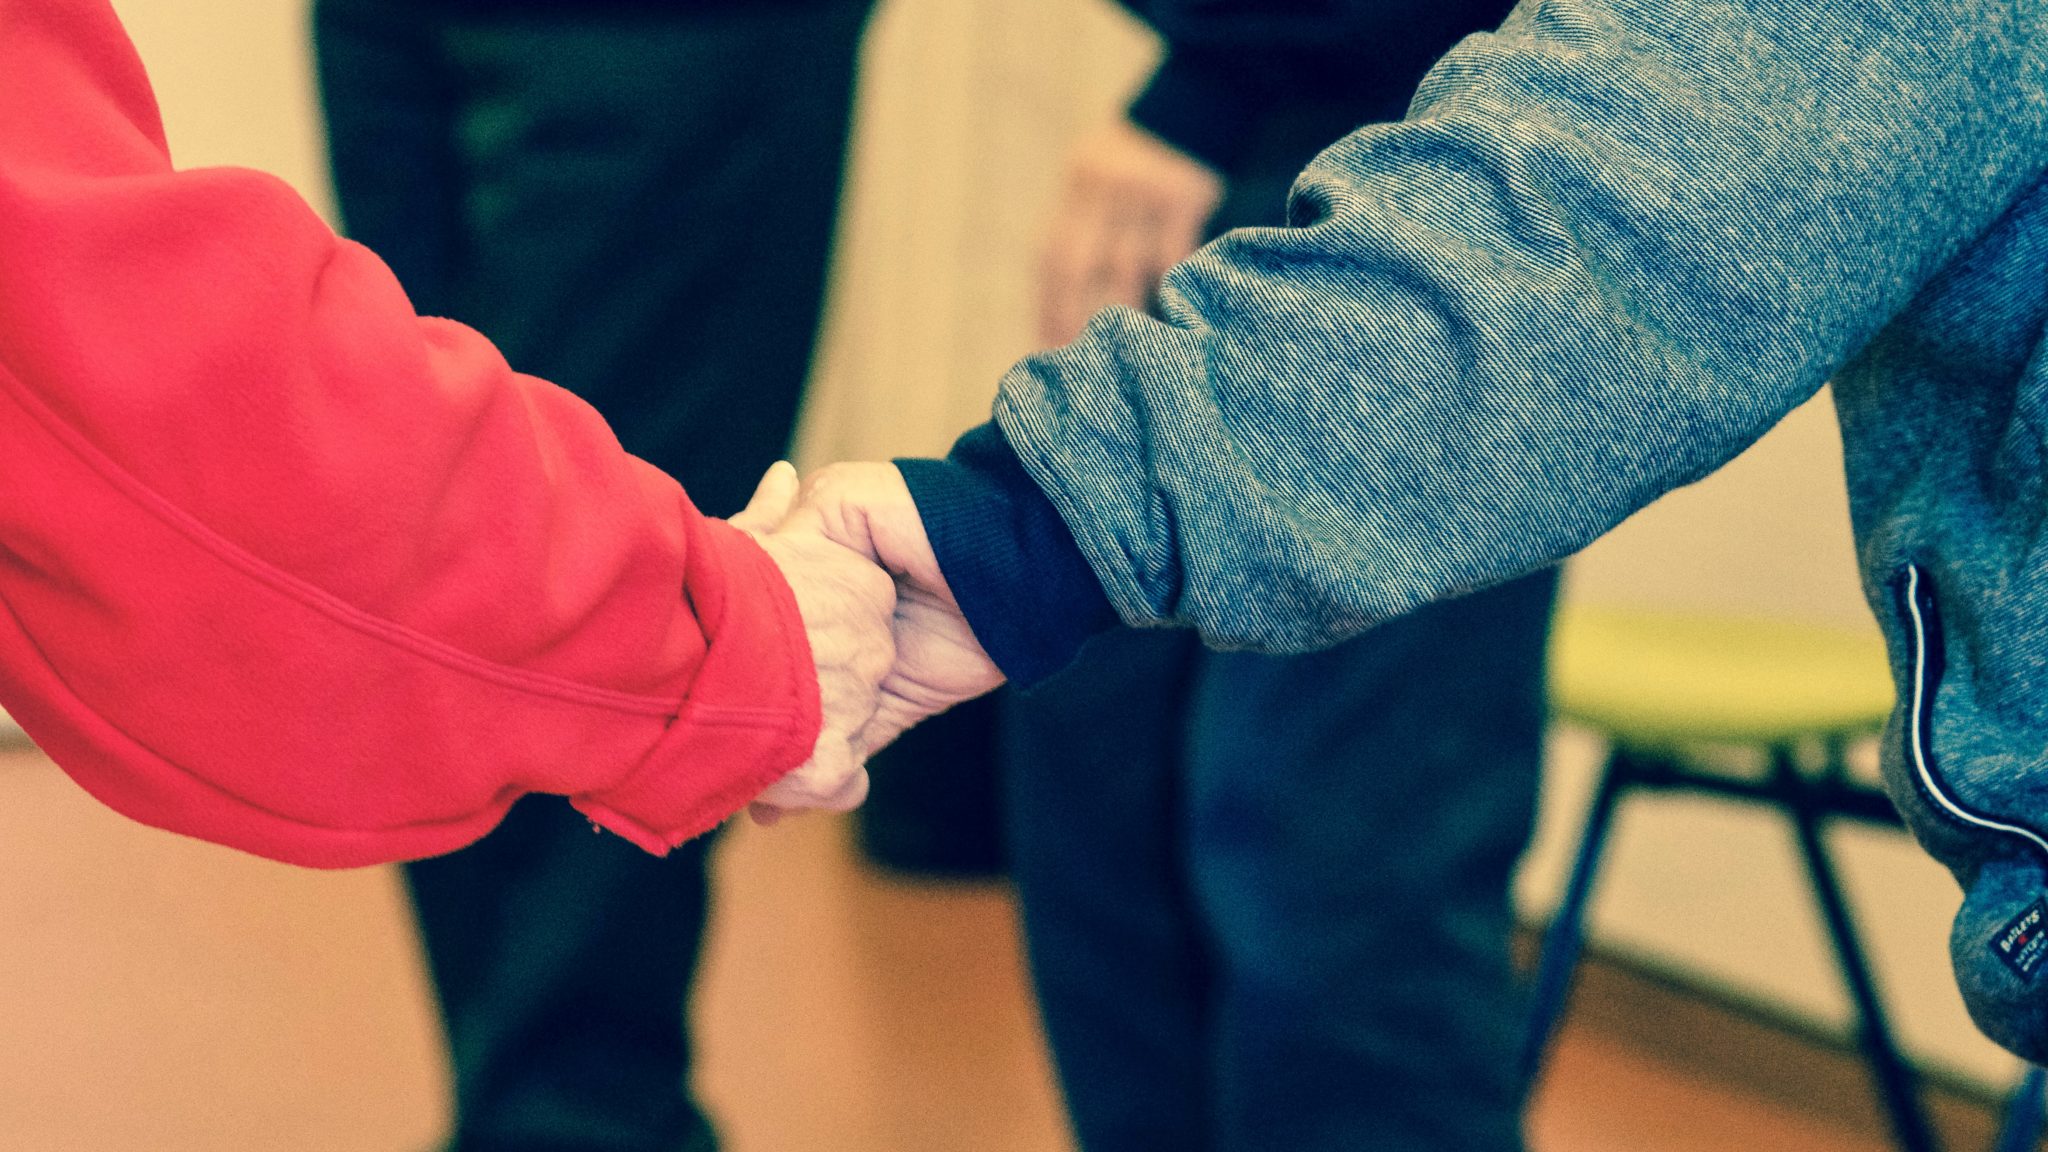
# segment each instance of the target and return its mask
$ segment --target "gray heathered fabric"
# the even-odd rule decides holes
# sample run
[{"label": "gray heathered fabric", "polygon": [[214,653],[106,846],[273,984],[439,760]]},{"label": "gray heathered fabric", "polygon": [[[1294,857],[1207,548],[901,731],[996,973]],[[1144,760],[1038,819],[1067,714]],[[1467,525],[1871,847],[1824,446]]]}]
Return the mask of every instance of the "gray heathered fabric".
[{"label": "gray heathered fabric", "polygon": [[[1102,313],[1074,346],[1025,361],[1006,378],[996,411],[1002,430],[1062,514],[1121,614],[1134,624],[1188,624],[1219,646],[1298,651],[1335,642],[1416,604],[1505,579],[1570,554],[1664,492],[1710,473],[1834,377],[1868,592],[1890,637],[1903,695],[1910,695],[1911,653],[1891,589],[1904,564],[1923,565],[1938,592],[1949,662],[1933,718],[1940,769],[1964,802],[1998,819],[2048,828],[2048,492],[2043,491],[2048,435],[2048,0],[1648,2],[1629,0],[1527,0],[1497,33],[1467,39],[1430,73],[1406,122],[1362,129],[1319,156],[1295,187],[1292,228],[1228,233],[1168,277],[1162,323],[1123,309]],[[2015,1052],[2048,1059],[2048,976],[2022,975],[1993,956],[1986,940],[2048,890],[2044,861],[2030,844],[1940,815],[1909,782],[1897,722],[1887,774],[1918,836],[1971,890],[1953,941],[1958,977],[1981,1026]]]}]

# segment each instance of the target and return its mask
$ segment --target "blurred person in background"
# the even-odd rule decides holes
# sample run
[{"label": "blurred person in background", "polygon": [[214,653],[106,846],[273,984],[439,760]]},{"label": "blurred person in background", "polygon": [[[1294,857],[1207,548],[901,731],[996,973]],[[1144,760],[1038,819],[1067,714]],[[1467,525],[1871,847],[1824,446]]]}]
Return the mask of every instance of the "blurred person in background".
[{"label": "blurred person in background", "polygon": [[[557,382],[593,404],[631,452],[678,478],[700,509],[728,515],[790,441],[819,323],[850,123],[858,47],[871,0],[317,0],[314,43],[344,229],[387,260],[421,313],[459,318],[496,342],[514,365]],[[405,868],[448,1035],[454,1071],[455,1152],[684,1152],[716,1147],[713,1129],[691,1096],[687,1003],[706,925],[708,836],[685,843],[661,860],[599,835],[569,807],[538,798],[517,805],[497,830],[472,848]]]},{"label": "blurred person in background", "polygon": [[[1298,657],[1209,650],[1193,631],[1118,630],[1093,639],[1076,663],[1028,692],[1011,694],[1004,715],[1006,809],[1034,976],[1071,1117],[1087,1152],[1157,1149],[1499,1152],[1520,1147],[1516,1054],[1524,1017],[1509,954],[1511,873],[1531,833],[1543,727],[1541,668],[1556,575],[1550,570],[1393,620],[1332,650]],[[1363,123],[1400,119],[1423,71],[1462,35],[1498,24],[1509,0],[1355,0],[1317,6],[1159,1],[1128,4],[1163,36],[1164,60],[1123,114],[1085,138],[1072,155],[1041,265],[1040,337],[1048,348],[1072,342],[1101,307],[1148,307],[1163,275],[1208,237],[1231,228],[1283,225],[1287,188],[1314,155]]]},{"label": "blurred person in background", "polygon": [[869,759],[870,791],[864,803],[853,813],[857,846],[864,859],[895,878],[914,882],[979,883],[998,881],[1008,873],[1008,855],[1001,818],[999,721],[1008,693],[1000,689],[990,696],[967,701],[914,726]]}]

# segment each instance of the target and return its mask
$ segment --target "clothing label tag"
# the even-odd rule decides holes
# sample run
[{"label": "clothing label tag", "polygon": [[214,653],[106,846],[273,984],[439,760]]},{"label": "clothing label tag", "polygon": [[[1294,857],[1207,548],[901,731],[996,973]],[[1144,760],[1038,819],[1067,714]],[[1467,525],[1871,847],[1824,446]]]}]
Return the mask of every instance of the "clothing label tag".
[{"label": "clothing label tag", "polygon": [[1990,943],[1993,952],[2024,981],[2029,981],[2048,953],[2048,897],[2036,901],[2003,927]]}]

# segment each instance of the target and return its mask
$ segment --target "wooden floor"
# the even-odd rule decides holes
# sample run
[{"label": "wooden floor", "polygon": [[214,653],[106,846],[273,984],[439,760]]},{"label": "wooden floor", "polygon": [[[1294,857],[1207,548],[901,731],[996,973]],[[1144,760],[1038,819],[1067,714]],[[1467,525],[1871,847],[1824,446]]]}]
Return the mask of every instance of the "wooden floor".
[{"label": "wooden floor", "polygon": [[[402,896],[390,871],[323,874],[294,870],[136,827],[100,809],[31,751],[0,752],[0,1149],[16,1152],[400,1152],[428,1148],[444,1123],[446,1074]],[[1029,1002],[1010,901],[1001,891],[928,889],[881,882],[854,865],[842,823],[815,818],[768,831],[742,827],[721,852],[719,918],[697,1009],[702,1023],[702,1089],[736,1152],[1054,1152],[1070,1148]],[[1599,1035],[1567,1032],[1529,1125],[1537,1152],[1690,1152],[1694,1150],[1878,1151],[1781,1108],[1702,1083]]]}]

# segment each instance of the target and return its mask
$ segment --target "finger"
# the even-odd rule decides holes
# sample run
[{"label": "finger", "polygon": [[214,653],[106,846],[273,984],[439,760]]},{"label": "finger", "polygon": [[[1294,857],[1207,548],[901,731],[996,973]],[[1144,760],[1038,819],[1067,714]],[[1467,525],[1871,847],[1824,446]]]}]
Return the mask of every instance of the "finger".
[{"label": "finger", "polygon": [[764,533],[772,531],[787,517],[796,501],[801,485],[796,469],[787,461],[776,461],[764,474],[747,506],[728,520],[734,526],[751,533]]},{"label": "finger", "polygon": [[1207,227],[1208,217],[1198,211],[1184,211],[1177,207],[1156,221],[1156,239],[1153,255],[1155,262],[1154,282],[1173,266],[1188,258],[1200,247],[1203,231]]},{"label": "finger", "polygon": [[1165,275],[1174,267],[1191,256],[1200,246],[1203,232],[1208,218],[1190,212],[1170,215],[1155,222],[1154,244],[1150,254],[1151,264],[1144,272],[1148,288],[1144,305],[1150,309],[1156,304]]},{"label": "finger", "polygon": [[874,714],[855,737],[853,743],[856,752],[864,759],[884,750],[905,732],[940,711],[946,710],[944,706],[929,707],[918,704],[895,692],[885,691]]},{"label": "finger", "polygon": [[859,807],[865,800],[869,792],[870,778],[865,768],[857,768],[842,784],[838,790],[828,797],[823,798],[817,806],[818,810],[844,813]]},{"label": "finger", "polygon": [[825,508],[811,500],[807,493],[799,495],[794,503],[776,523],[775,530],[779,533],[794,532],[801,533],[806,532],[823,535],[834,542],[846,546],[828,530],[828,518],[825,514]]},{"label": "finger", "polygon": [[862,492],[866,486],[860,477],[864,470],[877,467],[871,464],[842,462],[812,472],[803,478],[796,504],[783,523],[783,529],[813,532],[872,561],[877,561],[874,543],[868,534]]},{"label": "finger", "polygon": [[1180,213],[1158,219],[1157,242],[1153,247],[1154,277],[1158,277],[1189,256],[1194,256],[1194,251],[1202,245],[1202,233],[1209,220],[1193,213]]},{"label": "finger", "polygon": [[851,811],[863,804],[870,790],[870,780],[865,768],[860,768],[841,782],[836,791],[807,800],[804,804],[787,806],[758,799],[748,805],[748,816],[758,826],[773,827],[784,819],[805,810],[841,813]]},{"label": "finger", "polygon": [[1109,240],[1108,202],[1097,194],[1074,192],[1056,227],[1041,274],[1040,337],[1046,347],[1062,346],[1078,337],[1096,308],[1099,282]]},{"label": "finger", "polygon": [[863,755],[871,757],[890,746],[905,731],[916,723],[916,719],[905,716],[900,710],[884,706],[863,728],[857,735],[854,742]]},{"label": "finger", "polygon": [[755,802],[787,810],[822,808],[847,790],[849,777],[865,774],[845,737],[828,733],[821,737],[811,759],[776,782],[758,796]]},{"label": "finger", "polygon": [[928,559],[931,547],[902,473],[893,464],[865,463],[840,463],[814,472],[804,479],[802,499],[785,523],[785,528],[814,528],[830,541],[866,557],[894,575],[912,574],[926,579],[936,563]]},{"label": "finger", "polygon": [[1075,288],[1077,277],[1078,257],[1070,248],[1068,242],[1062,239],[1047,249],[1041,261],[1039,277],[1037,339],[1041,348],[1057,348],[1071,342],[1078,333],[1071,328],[1068,318],[1071,311],[1068,301]]},{"label": "finger", "polygon": [[1115,304],[1141,310],[1152,295],[1154,283],[1152,276],[1158,257],[1158,221],[1151,207],[1143,203],[1118,203],[1104,238],[1095,296],[1090,313]]}]

